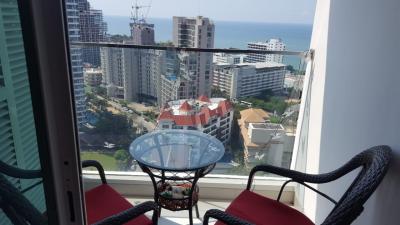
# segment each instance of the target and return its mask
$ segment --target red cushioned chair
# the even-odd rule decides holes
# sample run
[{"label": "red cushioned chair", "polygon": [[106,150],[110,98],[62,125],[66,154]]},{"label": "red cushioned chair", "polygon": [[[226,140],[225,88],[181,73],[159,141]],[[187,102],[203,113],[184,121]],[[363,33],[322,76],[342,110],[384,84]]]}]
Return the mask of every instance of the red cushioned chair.
[{"label": "red cushioned chair", "polygon": [[[209,218],[214,218],[218,220],[217,225],[229,224],[230,225],[248,225],[252,224],[261,225],[311,225],[315,224],[304,215],[298,211],[286,205],[279,202],[284,187],[290,182],[297,182],[314,191],[331,201],[335,206],[328,216],[321,225],[346,225],[350,224],[360,215],[363,210],[363,205],[374,191],[382,180],[388,168],[391,157],[391,149],[387,146],[376,146],[365,151],[357,155],[341,168],[329,173],[318,175],[312,175],[268,165],[262,165],[254,167],[250,173],[247,187],[230,205],[225,212],[220,210],[212,209],[207,211],[204,217],[203,225],[209,225]],[[259,171],[271,173],[290,178],[281,188],[277,200],[273,200],[250,191],[254,174]],[[337,201],[305,183],[314,183],[318,184],[327,183],[335,180],[360,167],[362,168],[358,175],[339,201]]]},{"label": "red cushioned chair", "polygon": [[[107,184],[105,177],[104,170],[101,165],[96,161],[89,160],[82,163],[83,167],[93,166],[98,169],[102,182],[102,184],[86,192],[85,194],[87,217],[88,224],[99,225],[156,225],[158,220],[158,206],[152,201],[145,202],[134,207],[130,203]],[[25,225],[39,225],[48,224],[47,217],[35,207],[23,194],[24,193],[41,184],[41,180],[22,190],[17,189],[4,175],[11,177],[22,179],[35,179],[42,178],[42,170],[24,170],[11,166],[0,161],[0,210],[8,217],[12,224]],[[152,220],[149,219],[143,214],[149,211],[153,211]]]},{"label": "red cushioned chair", "polygon": [[[85,192],[85,199],[88,224],[105,225],[119,224],[130,225],[156,225],[158,220],[158,206],[152,201],[145,202],[135,207],[107,184],[103,168],[99,162],[92,160],[87,160],[82,162],[82,167],[95,167],[98,171],[101,178],[102,184]],[[143,214],[149,211],[153,211],[152,220],[149,219]]]}]

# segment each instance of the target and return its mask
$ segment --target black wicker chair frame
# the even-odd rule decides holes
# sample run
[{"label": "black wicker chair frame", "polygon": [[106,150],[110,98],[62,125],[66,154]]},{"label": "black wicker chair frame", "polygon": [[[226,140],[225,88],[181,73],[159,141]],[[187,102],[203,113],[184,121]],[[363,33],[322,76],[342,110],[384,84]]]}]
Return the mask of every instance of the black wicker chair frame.
[{"label": "black wicker chair frame", "polygon": [[[10,182],[3,174],[11,177],[23,179],[37,179],[42,178],[41,170],[24,170],[10,166],[0,161],[0,207],[13,224],[18,225],[41,225],[48,224],[46,216],[39,212],[26,198],[23,193],[41,183],[37,182],[30,187],[21,191],[14,187]],[[109,217],[95,223],[94,225],[121,225],[128,222],[149,211],[153,211],[152,220],[153,224],[156,225],[158,221],[158,205],[152,201],[148,201]],[[107,184],[103,168],[99,162],[92,160],[82,161],[82,167],[95,167],[98,171],[103,184]]]},{"label": "black wicker chair frame", "polygon": [[[278,195],[277,201],[279,201],[283,190],[286,185],[291,182],[296,182],[314,191],[332,202],[335,206],[323,222],[322,225],[346,225],[350,224],[362,213],[364,204],[376,189],[382,180],[388,169],[392,157],[390,147],[386,146],[376,146],[364,151],[357,155],[340,168],[329,173],[314,175],[268,165],[260,165],[253,168],[250,173],[246,189],[250,190],[255,174],[260,171],[279,175],[290,179],[283,184]],[[360,171],[352,183],[342,197],[337,201],[325,194],[315,189],[306,183],[322,184],[331,182],[338,179],[361,166]],[[210,217],[230,225],[248,225],[252,224],[243,219],[238,218],[223,211],[215,209],[212,209],[207,211],[204,217],[203,224],[208,225]]]}]

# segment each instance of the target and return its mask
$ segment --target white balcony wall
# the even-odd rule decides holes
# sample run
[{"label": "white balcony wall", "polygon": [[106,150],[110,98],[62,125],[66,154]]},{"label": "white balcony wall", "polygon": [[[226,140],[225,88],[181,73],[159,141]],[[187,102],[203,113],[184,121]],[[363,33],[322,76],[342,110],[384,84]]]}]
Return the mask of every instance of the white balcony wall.
[{"label": "white balcony wall", "polygon": [[[371,146],[383,144],[391,146],[397,155],[400,155],[400,76],[399,72],[400,60],[400,0],[318,0],[317,4],[311,48],[315,49],[314,74],[310,112],[310,119],[306,173],[321,173],[336,169],[356,154]],[[391,168],[385,179],[374,195],[368,201],[364,211],[354,224],[360,225],[386,224],[384,225],[398,224],[400,217],[398,210],[400,183],[400,169]],[[322,222],[332,208],[331,203],[306,190],[304,198],[304,209],[306,214],[318,224]],[[326,185],[318,185],[319,189],[338,199],[343,193],[354,177],[354,173],[334,183]]]}]

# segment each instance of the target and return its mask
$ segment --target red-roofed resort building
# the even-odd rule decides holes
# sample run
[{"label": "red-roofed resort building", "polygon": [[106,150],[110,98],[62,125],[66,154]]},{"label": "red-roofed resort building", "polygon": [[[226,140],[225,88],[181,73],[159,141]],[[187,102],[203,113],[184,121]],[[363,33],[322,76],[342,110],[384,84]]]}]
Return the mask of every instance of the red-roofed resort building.
[{"label": "red-roofed resort building", "polygon": [[233,117],[233,107],[231,102],[224,98],[209,98],[205,96],[201,96],[197,99],[187,99],[171,101],[164,105],[157,120],[158,124],[158,129],[174,129],[197,130],[215,137],[225,144],[227,144],[230,139]]}]

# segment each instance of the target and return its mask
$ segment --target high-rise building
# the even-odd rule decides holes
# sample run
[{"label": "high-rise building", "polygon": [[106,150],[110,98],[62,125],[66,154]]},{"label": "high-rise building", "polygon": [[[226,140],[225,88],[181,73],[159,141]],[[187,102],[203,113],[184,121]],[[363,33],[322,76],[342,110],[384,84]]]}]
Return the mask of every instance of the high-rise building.
[{"label": "high-rise building", "polygon": [[[96,10],[91,8],[90,3],[86,0],[78,0],[79,21],[80,37],[80,41],[85,42],[102,42],[106,41],[107,24],[103,20],[103,15],[102,10]],[[101,65],[100,58],[100,47],[82,47],[82,62],[91,64],[93,67],[97,67]]]},{"label": "high-rise building", "polygon": [[173,51],[165,51],[160,54],[159,61],[159,69],[160,69],[159,73],[160,75],[158,79],[158,91],[157,95],[158,105],[162,106],[169,101],[176,99],[180,99],[180,97],[184,98],[179,89],[181,83],[178,75],[180,70],[180,65],[178,56],[177,52]]},{"label": "high-rise building", "polygon": [[[138,101],[149,100],[156,101],[158,92],[159,79],[163,70],[162,56],[163,52],[158,50],[150,50],[122,48],[101,48],[101,66],[103,71],[104,79],[103,83],[107,88],[107,96],[119,98],[129,101]],[[128,44],[133,42],[124,42]]]},{"label": "high-rise building", "polygon": [[124,98],[124,85],[123,60],[122,56],[124,51],[120,48],[114,48],[104,47],[100,49],[101,57],[101,66],[103,74],[103,83],[106,87],[108,96],[113,97],[120,98]]},{"label": "high-rise building", "polygon": [[[180,69],[177,74],[163,76],[161,80],[163,87],[160,87],[161,90],[167,90],[168,96],[166,96],[161,92],[162,104],[164,104],[166,99],[170,100],[196,98],[198,96],[203,95],[210,96],[211,90],[213,67],[213,57],[212,53],[202,52],[184,52],[178,54],[179,65]],[[173,44],[178,47],[205,48],[214,48],[214,24],[210,19],[199,16],[195,18],[179,17],[173,17]]]},{"label": "high-rise building", "polygon": [[153,45],[155,44],[154,25],[155,24],[150,24],[143,22],[132,22],[131,24],[130,22],[132,40],[133,44],[142,45]]},{"label": "high-rise building", "polygon": [[159,62],[162,52],[163,51],[148,49],[123,49],[123,66],[124,84],[125,92],[124,99],[128,101],[156,101],[157,97],[157,92],[158,80],[161,75],[161,66],[162,66]]},{"label": "high-rise building", "polygon": [[225,92],[231,99],[235,99],[244,97],[255,96],[266,90],[270,90],[276,92],[282,91],[284,87],[284,80],[286,71],[284,64],[272,62],[263,62],[259,63],[226,64],[216,64],[215,67],[213,81],[213,86]]},{"label": "high-rise building", "polygon": [[[75,107],[78,126],[86,123],[86,106],[85,99],[84,82],[82,62],[82,51],[81,47],[74,46],[70,46],[70,59],[72,67],[72,74],[74,90]],[[79,17],[78,2],[75,0],[65,0],[67,16],[68,36],[70,42],[75,42],[80,41]]]},{"label": "high-rise building", "polygon": [[[158,74],[159,70],[157,62],[160,55],[160,51],[149,49],[123,49],[123,61],[124,87],[125,90],[124,95],[124,99],[128,101],[156,101],[157,97],[157,80],[160,76]],[[155,45],[154,28],[154,24],[146,23],[145,19],[132,18],[132,22],[130,24],[132,40],[125,43],[137,45]]]},{"label": "high-rise building", "polygon": [[182,17],[173,17],[173,45],[181,47],[204,48],[214,48],[214,33],[215,27],[213,22],[208,18],[199,16],[194,18]]},{"label": "high-rise building", "polygon": [[[248,43],[248,49],[251,50],[258,50],[277,51],[284,51],[286,50],[286,46],[282,41],[281,39],[269,39],[268,41],[264,42],[254,42]],[[253,63],[260,62],[273,62],[282,63],[283,61],[283,55],[273,54],[267,54],[249,53],[245,60],[247,62]]]}]

